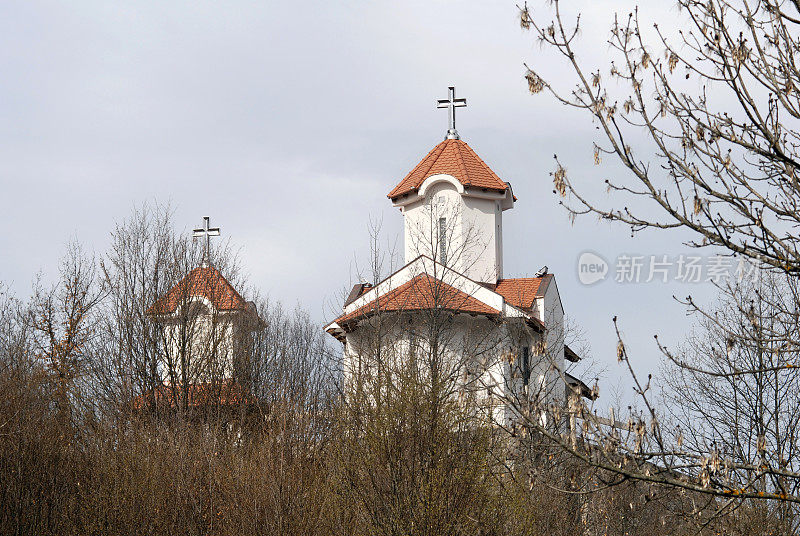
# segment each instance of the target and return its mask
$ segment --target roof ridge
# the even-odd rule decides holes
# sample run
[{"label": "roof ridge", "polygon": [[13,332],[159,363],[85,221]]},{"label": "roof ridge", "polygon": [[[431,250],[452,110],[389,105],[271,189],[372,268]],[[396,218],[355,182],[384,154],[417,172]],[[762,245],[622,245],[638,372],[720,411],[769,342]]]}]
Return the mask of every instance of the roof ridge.
[{"label": "roof ridge", "polygon": [[227,278],[214,266],[209,266],[209,268],[212,268],[220,278],[227,286],[229,290],[233,292],[234,296],[236,297],[244,303],[248,303],[246,301]]},{"label": "roof ridge", "polygon": [[472,183],[467,172],[462,153],[461,152],[461,145],[466,143],[460,140],[452,140],[455,142],[457,161],[460,169],[464,176],[467,185],[471,185]]},{"label": "roof ridge", "polygon": [[474,156],[483,167],[495,178],[507,187],[508,187],[508,183],[500,178],[485,162],[469,145],[465,143],[470,152],[472,156]]},{"label": "roof ridge", "polygon": [[207,271],[211,276],[206,276],[204,281],[202,283],[211,290],[216,290],[212,287],[208,285],[217,285],[221,282],[223,283],[224,289],[216,289],[219,290],[225,290],[232,291],[236,297],[244,301],[232,285],[215,266],[211,265],[212,266],[200,267],[194,270]]},{"label": "roof ridge", "polygon": [[435,156],[431,161],[430,164],[422,175],[423,177],[423,182],[426,177],[428,173],[433,167],[438,160],[442,155],[447,145],[448,139],[436,145],[431,153],[439,149],[438,153]]},{"label": "roof ridge", "polygon": [[[421,165],[431,160],[422,176],[424,176],[433,167],[444,149],[446,140],[434,146],[420,162],[410,171],[407,174],[386,196],[390,198],[400,194],[395,194],[396,191],[400,190],[402,191],[403,186],[410,180],[412,184],[410,189],[416,188],[420,185],[415,185],[414,182],[413,176],[419,173]],[[439,154],[434,155],[438,149],[439,149]]]},{"label": "roof ridge", "polygon": [[550,276],[552,277],[553,274],[547,274],[537,277],[520,277],[506,278],[498,279],[497,284],[513,282],[522,282],[543,281]]}]

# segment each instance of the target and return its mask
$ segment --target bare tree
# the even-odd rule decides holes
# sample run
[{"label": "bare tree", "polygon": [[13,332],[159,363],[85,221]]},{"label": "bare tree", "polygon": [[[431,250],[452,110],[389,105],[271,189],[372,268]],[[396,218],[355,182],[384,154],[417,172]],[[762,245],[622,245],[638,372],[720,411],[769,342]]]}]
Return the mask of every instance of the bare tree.
[{"label": "bare tree", "polygon": [[[241,332],[244,341],[234,341],[214,334],[196,323],[211,322],[213,326],[229,325],[223,315],[204,317],[190,307],[173,319],[181,329],[171,335],[148,311],[203,260],[198,248],[176,234],[165,207],[146,207],[116,229],[110,251],[99,266],[78,247],[71,247],[62,265],[61,277],[52,288],[39,283],[30,304],[14,299],[0,286],[0,482],[0,532],[18,534],[62,534],[66,533],[279,534],[331,534],[339,520],[328,481],[327,456],[332,415],[326,349],[319,327],[301,309],[289,315],[277,305],[254,297],[241,318],[258,321]],[[219,391],[209,391],[192,407],[173,405],[172,400],[184,401],[185,384],[220,387],[231,379],[242,387],[237,396],[220,403]],[[220,247],[213,258],[215,268],[239,284],[230,251]],[[178,288],[175,305],[190,304],[215,288]],[[185,333],[186,359],[169,355],[170,347]],[[149,392],[166,387],[164,404],[147,405]],[[209,359],[210,354],[229,363],[223,366]]]},{"label": "bare tree", "polygon": [[[799,224],[795,172],[797,164],[798,73],[793,58],[797,50],[795,4],[778,1],[747,2],[681,0],[676,4],[689,21],[675,43],[666,37],[675,29],[654,25],[656,42],[646,42],[638,10],[614,19],[608,44],[614,56],[609,67],[585,67],[575,52],[581,16],[563,13],[561,2],[553,1],[551,21],[524,5],[520,12],[522,28],[530,28],[543,45],[553,48],[573,68],[575,86],[553,84],[530,68],[526,75],[531,93],[547,90],[560,102],[587,112],[597,124],[603,137],[595,146],[595,161],[599,164],[603,155],[612,155],[631,172],[606,183],[616,203],[637,202],[620,207],[603,207],[581,194],[559,163],[553,175],[557,192],[575,199],[568,207],[573,214],[591,213],[630,225],[634,232],[647,228],[686,228],[697,234],[696,246],[716,245],[792,274],[798,271],[797,237],[792,230]],[[700,79],[700,90],[683,82],[691,76]]]},{"label": "bare tree", "polygon": [[58,279],[47,288],[39,277],[35,284],[30,309],[32,332],[36,358],[52,376],[58,406],[64,419],[71,419],[70,408],[76,400],[70,400],[79,386],[78,382],[85,379],[87,354],[96,331],[97,313],[96,308],[103,298],[105,290],[96,273],[95,259],[86,256],[78,242],[72,242],[61,262]]},{"label": "bare tree", "polygon": [[[699,330],[678,350],[662,349],[668,360],[663,374],[673,415],[671,421],[675,442],[683,456],[703,460],[710,450],[725,468],[704,467],[697,473],[700,480],[722,489],[750,489],[763,494],[797,495],[800,479],[790,475],[800,474],[797,462],[798,411],[800,406],[796,385],[800,379],[796,366],[798,349],[786,341],[797,340],[798,291],[796,278],[777,274],[767,274],[758,280],[729,283],[723,290],[723,299],[711,314],[702,317]],[[764,512],[787,533],[795,529],[796,508],[780,501],[766,505]],[[793,314],[782,313],[790,307],[796,308]]]},{"label": "bare tree", "polygon": [[[407,227],[406,260],[415,259],[399,273],[386,274],[381,268],[383,259],[394,257],[380,248],[376,226],[371,227],[372,256],[369,264],[372,282],[350,298],[349,302],[368,301],[337,321],[344,331],[338,335],[344,343],[341,402],[338,406],[336,440],[333,446],[334,476],[356,531],[366,534],[467,534],[488,527],[498,496],[491,483],[493,457],[489,454],[497,440],[490,425],[491,401],[479,384],[484,372],[496,364],[497,320],[470,308],[474,299],[457,287],[460,274],[470,261],[466,253],[476,243],[452,238],[462,232],[459,219],[450,206],[428,200],[416,220]],[[390,291],[381,290],[396,277],[405,278]]]},{"label": "bare tree", "polygon": [[[224,381],[234,375],[234,345],[237,351],[245,347],[234,340],[240,332],[255,329],[255,325],[246,325],[255,314],[234,289],[244,285],[229,243],[212,249],[213,266],[207,265],[203,246],[175,232],[170,206],[144,204],[129,218],[119,223],[113,232],[111,250],[101,262],[102,282],[109,298],[104,300],[98,328],[103,332],[92,352],[92,376],[97,395],[113,413],[121,405],[132,407],[145,405],[157,413],[168,408],[186,413],[191,411],[192,398],[196,396],[208,401],[222,398],[229,384]],[[232,293],[231,310],[220,310],[211,303]]]},{"label": "bare tree", "polygon": [[[551,438],[585,461],[625,477],[670,485],[724,500],[718,507],[760,508],[747,500],[799,503],[796,486],[800,478],[793,465],[794,432],[793,403],[782,388],[792,383],[797,351],[795,278],[798,271],[798,133],[798,71],[793,58],[798,51],[798,5],[794,2],[770,1],[680,0],[676,3],[687,24],[679,28],[655,23],[649,42],[637,8],[613,19],[608,44],[612,53],[608,66],[585,66],[578,53],[582,18],[555,0],[542,7],[520,6],[520,23],[544,46],[559,55],[575,76],[570,81],[551,79],[537,66],[528,67],[525,75],[531,93],[549,92],[556,101],[585,112],[599,128],[594,148],[595,164],[611,156],[628,172],[606,181],[610,204],[593,199],[579,182],[571,179],[558,157],[552,180],[572,216],[591,214],[630,226],[631,230],[684,228],[694,234],[691,247],[710,247],[754,262],[760,270],[778,272],[765,289],[734,285],[724,289],[728,310],[706,310],[688,297],[686,307],[706,319],[705,332],[688,343],[691,353],[677,355],[660,346],[674,368],[672,374],[689,382],[672,390],[675,409],[691,419],[679,433],[668,429],[664,413],[652,396],[651,380],[638,378],[620,334],[616,355],[630,373],[644,413],[631,415],[627,423],[595,418],[589,408],[576,409],[585,422],[592,448],[572,448],[555,434]],[[795,531],[793,516],[780,506],[775,509],[788,524],[780,530]]]}]

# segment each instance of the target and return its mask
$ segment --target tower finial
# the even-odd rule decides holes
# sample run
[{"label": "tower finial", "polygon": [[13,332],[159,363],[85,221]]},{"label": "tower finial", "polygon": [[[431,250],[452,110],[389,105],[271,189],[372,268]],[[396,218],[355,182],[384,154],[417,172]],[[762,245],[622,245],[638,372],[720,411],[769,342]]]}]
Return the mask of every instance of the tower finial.
[{"label": "tower finial", "polygon": [[461,139],[455,127],[455,107],[466,107],[466,98],[455,99],[455,86],[449,86],[449,95],[448,99],[439,99],[437,102],[437,108],[449,108],[449,128],[445,139]]},{"label": "tower finial", "polygon": [[193,234],[194,238],[205,237],[205,245],[202,266],[207,267],[211,266],[210,257],[210,236],[220,236],[220,228],[210,228],[210,217],[203,217],[203,228],[194,229]]}]

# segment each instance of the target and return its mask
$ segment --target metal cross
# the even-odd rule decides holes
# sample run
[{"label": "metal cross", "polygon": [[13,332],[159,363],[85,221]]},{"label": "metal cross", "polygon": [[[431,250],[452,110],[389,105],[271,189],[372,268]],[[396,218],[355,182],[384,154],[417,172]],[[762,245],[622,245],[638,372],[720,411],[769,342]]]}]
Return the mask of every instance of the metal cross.
[{"label": "metal cross", "polygon": [[203,266],[206,267],[210,266],[210,236],[220,236],[220,228],[210,228],[210,217],[203,217],[203,227],[198,229],[194,229],[193,236],[195,238],[205,237],[205,245],[203,261]]},{"label": "metal cross", "polygon": [[439,99],[437,102],[437,108],[449,108],[449,128],[447,134],[446,139],[460,139],[455,127],[455,107],[465,107],[467,106],[465,98],[455,99],[455,90],[454,86],[449,86],[449,99]]}]

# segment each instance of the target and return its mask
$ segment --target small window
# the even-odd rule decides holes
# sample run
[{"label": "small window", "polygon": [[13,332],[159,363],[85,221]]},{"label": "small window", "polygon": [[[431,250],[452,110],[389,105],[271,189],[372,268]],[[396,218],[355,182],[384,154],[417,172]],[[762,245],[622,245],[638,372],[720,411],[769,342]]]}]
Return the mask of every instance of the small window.
[{"label": "small window", "polygon": [[447,239],[446,218],[442,216],[439,220],[439,255],[441,264],[447,265]]},{"label": "small window", "polygon": [[447,263],[447,218],[439,218],[439,262],[446,265]]}]

